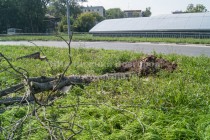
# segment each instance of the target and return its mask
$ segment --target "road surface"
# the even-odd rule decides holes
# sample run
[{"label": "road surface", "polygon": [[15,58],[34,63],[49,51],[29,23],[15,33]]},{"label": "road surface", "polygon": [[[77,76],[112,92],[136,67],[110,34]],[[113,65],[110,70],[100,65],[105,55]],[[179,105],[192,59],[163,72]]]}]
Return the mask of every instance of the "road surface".
[{"label": "road surface", "polygon": [[[140,52],[148,54],[151,54],[155,52],[157,53],[170,54],[177,54],[191,56],[199,56],[201,55],[210,56],[210,46],[202,45],[182,44],[174,44],[154,43],[136,43],[116,42],[72,42],[71,46],[74,48],[80,48],[78,47],[87,48],[103,49],[112,50],[126,50],[136,52]],[[40,46],[59,47],[66,47],[68,46],[64,43],[66,42],[58,41],[33,41],[36,45]],[[0,45],[17,45],[32,46],[34,45],[26,41],[0,41]]]}]

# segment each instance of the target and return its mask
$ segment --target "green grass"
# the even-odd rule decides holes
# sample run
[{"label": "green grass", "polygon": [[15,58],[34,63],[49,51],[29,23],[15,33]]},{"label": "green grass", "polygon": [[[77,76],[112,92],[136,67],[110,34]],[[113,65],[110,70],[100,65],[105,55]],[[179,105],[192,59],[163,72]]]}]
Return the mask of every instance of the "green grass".
[{"label": "green grass", "polygon": [[[54,106],[48,107],[46,114],[49,120],[66,121],[70,120],[70,116],[75,112],[75,108],[59,108],[59,106],[68,106],[76,104],[79,100],[81,106],[79,106],[75,123],[85,127],[81,134],[77,135],[74,139],[83,140],[89,139],[118,140],[170,140],[206,140],[210,139],[210,62],[210,58],[205,56],[195,57],[182,56],[173,54],[169,55],[157,54],[158,56],[178,63],[178,69],[172,73],[161,71],[155,76],[143,77],[133,77],[129,80],[124,79],[120,80],[116,80],[100,81],[89,84],[91,85],[76,86],[69,92],[55,102]],[[73,63],[66,75],[77,74],[90,74],[99,75],[108,72],[113,72],[114,67],[118,65],[122,62],[144,57],[144,54],[135,53],[124,51],[96,50],[91,49],[72,49]],[[28,70],[31,76],[38,76],[42,75],[51,76],[62,72],[64,67],[68,62],[66,49],[50,48],[43,48],[46,55],[50,61],[53,68],[52,70],[45,61],[33,60],[27,60],[11,61],[15,66],[19,66]],[[17,139],[24,139],[28,138],[32,140],[49,139],[45,130],[37,121],[33,115],[24,124],[19,130]],[[14,106],[13,109],[9,108],[0,116],[0,126],[9,126],[11,120],[16,120],[25,115],[27,111],[25,106],[20,108]],[[22,47],[0,46],[0,51],[13,60],[18,57],[39,50],[35,47]],[[4,73],[0,73],[0,89],[20,81],[11,71]],[[7,66],[3,60],[0,64],[1,68]],[[71,131],[66,131],[64,135],[70,135]],[[3,138],[3,134],[0,134],[0,139]],[[28,132],[31,127],[32,131]],[[63,124],[65,127],[67,124]]]},{"label": "green grass", "polygon": [[[156,42],[173,43],[180,43],[197,44],[210,44],[210,39],[204,39],[186,38],[153,38],[135,37],[104,37],[94,36],[90,34],[76,34],[73,36],[73,40],[76,41],[113,41],[130,42]],[[0,41],[19,41],[23,40],[28,41],[36,40],[49,41],[49,40],[62,41],[60,38],[53,36],[0,36]],[[68,35],[64,35],[62,36],[66,39],[68,39]]]}]

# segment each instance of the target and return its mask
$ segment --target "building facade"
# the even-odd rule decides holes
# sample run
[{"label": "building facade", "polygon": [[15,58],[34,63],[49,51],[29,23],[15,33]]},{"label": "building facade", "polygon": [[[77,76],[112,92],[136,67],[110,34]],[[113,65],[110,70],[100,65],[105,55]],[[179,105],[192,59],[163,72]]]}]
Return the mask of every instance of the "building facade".
[{"label": "building facade", "polygon": [[210,38],[210,12],[206,12],[204,13],[186,13],[176,14],[162,15],[150,17],[127,18],[117,19],[113,19],[105,20],[99,23],[90,30],[89,32],[93,34],[93,35],[104,36],[129,36],[150,37],[160,37],[181,38]]},{"label": "building facade", "polygon": [[58,25],[58,22],[62,19],[58,18],[57,18],[48,14],[46,14],[44,20],[43,20],[46,26],[46,31],[44,32],[48,33],[52,33],[55,32]]},{"label": "building facade", "polygon": [[105,15],[105,10],[103,6],[89,6],[91,7],[87,6],[89,7],[82,7],[82,11],[83,13],[90,12],[95,12],[99,14],[100,16],[104,17]]},{"label": "building facade", "polygon": [[140,10],[124,10],[126,11],[122,11],[124,12],[124,16],[125,18],[138,17],[142,17],[142,11]]}]

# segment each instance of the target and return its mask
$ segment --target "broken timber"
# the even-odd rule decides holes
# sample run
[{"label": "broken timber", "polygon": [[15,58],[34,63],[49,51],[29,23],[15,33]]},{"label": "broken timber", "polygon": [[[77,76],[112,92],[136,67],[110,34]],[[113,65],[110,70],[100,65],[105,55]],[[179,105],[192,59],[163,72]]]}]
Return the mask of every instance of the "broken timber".
[{"label": "broken timber", "polygon": [[34,59],[46,60],[47,59],[46,56],[41,56],[40,52],[37,52],[27,55],[16,58],[16,60],[27,58]]},{"label": "broken timber", "polygon": [[[56,77],[48,77],[40,76],[42,77],[29,78],[30,86],[33,92],[32,93],[33,95],[36,94],[47,91],[62,91],[63,88],[73,85],[84,84],[88,84],[92,82],[100,80],[117,79],[127,79],[134,75],[141,76],[145,76],[151,74],[156,74],[159,70],[163,69],[172,72],[177,68],[177,64],[176,63],[172,63],[166,60],[161,58],[157,58],[156,56],[150,55],[143,59],[139,59],[128,62],[125,62],[115,69],[117,73],[106,74],[99,76],[81,76],[75,75],[63,77],[62,76]],[[28,101],[33,101],[33,98],[29,97],[25,98],[21,97],[9,98],[1,98],[3,97],[21,90],[24,88],[24,84],[17,84],[1,91],[0,92],[0,101],[0,105],[3,104],[8,105],[6,104],[22,103]]]},{"label": "broken timber", "polygon": [[[50,77],[40,77],[32,78],[28,79],[30,80],[31,87],[33,88],[33,94],[37,94],[46,91],[62,91],[62,87],[63,88],[67,86],[81,84],[88,84],[92,82],[100,80],[117,79],[126,79],[135,74],[133,73],[115,73],[111,74],[106,74],[99,76],[80,76],[74,75],[67,77],[61,77],[63,78],[57,77],[56,78]],[[3,104],[8,105],[16,103],[25,103],[27,99],[27,101],[33,101],[33,99],[32,97],[28,98],[19,97],[15,97],[13,98],[9,98],[1,99],[0,101],[0,105]],[[18,84],[7,89],[0,91],[0,98],[12,93],[16,93],[18,91],[23,89],[24,87],[24,85],[22,84]]]}]

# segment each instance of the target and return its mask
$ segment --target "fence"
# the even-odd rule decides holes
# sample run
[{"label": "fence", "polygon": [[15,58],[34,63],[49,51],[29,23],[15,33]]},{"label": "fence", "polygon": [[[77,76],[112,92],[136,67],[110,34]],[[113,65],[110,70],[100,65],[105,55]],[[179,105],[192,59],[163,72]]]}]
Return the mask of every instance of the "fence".
[{"label": "fence", "polygon": [[102,32],[104,33],[97,32],[91,33],[95,36],[103,36],[120,37],[143,37],[148,38],[146,37],[151,38],[155,37],[158,38],[200,38],[198,39],[210,38],[210,32],[161,32],[157,31],[159,32]]},{"label": "fence", "polygon": [[[0,34],[0,36],[54,36],[57,34],[55,33],[17,33],[13,34]],[[75,34],[81,35],[88,34],[90,33],[86,32],[72,32]],[[68,34],[66,33],[62,33],[58,35],[63,35],[66,36],[64,35],[68,36]]]},{"label": "fence", "polygon": [[[74,34],[79,35],[89,34],[95,36],[101,36],[118,37],[136,37],[153,38],[193,38],[202,39],[206,39],[210,38],[210,32],[101,32],[103,33],[97,32],[92,33],[84,32],[74,32]],[[6,34],[0,34],[0,36],[52,36],[57,35],[54,33],[17,33],[12,35]],[[62,33],[61,35],[67,35],[66,33]]]}]

